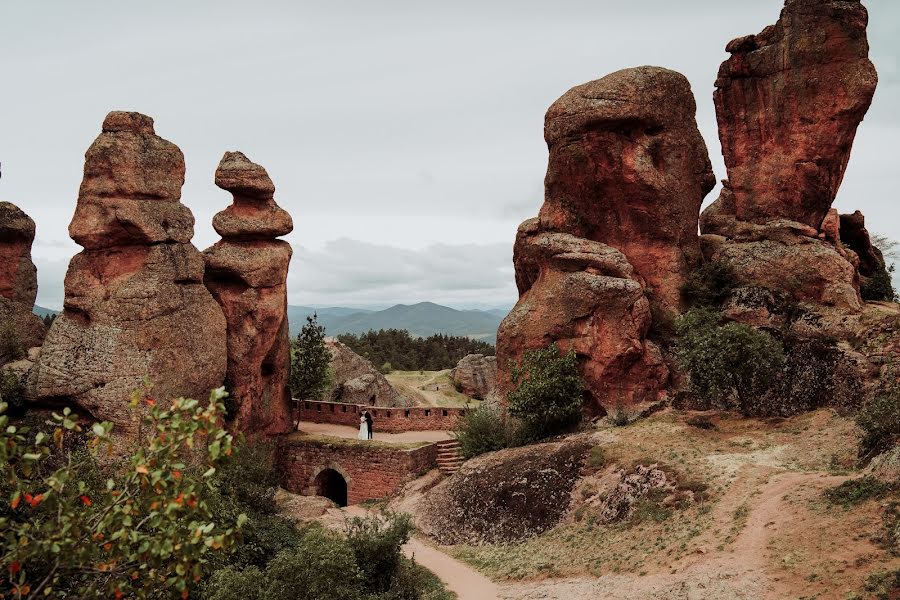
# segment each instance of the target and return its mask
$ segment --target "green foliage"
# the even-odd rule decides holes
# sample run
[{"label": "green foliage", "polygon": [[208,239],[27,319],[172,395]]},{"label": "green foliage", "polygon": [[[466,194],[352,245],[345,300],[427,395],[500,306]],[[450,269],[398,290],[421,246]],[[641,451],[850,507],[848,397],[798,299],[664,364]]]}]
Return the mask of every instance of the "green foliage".
[{"label": "green foliage", "polygon": [[435,577],[402,556],[401,547],[409,538],[412,531],[411,521],[406,514],[351,519],[347,522],[345,536],[315,524],[305,530],[294,547],[277,553],[265,568],[229,566],[215,573],[204,590],[203,597],[208,600],[282,600],[286,598],[309,600],[448,600],[450,596]]},{"label": "green foliage", "polygon": [[572,429],[581,422],[584,388],[578,369],[577,356],[573,350],[563,355],[555,343],[546,348],[525,352],[519,364],[510,364],[511,378],[514,388],[508,395],[510,414],[523,421],[523,435],[525,440],[536,440],[559,434]]},{"label": "green foliage", "polygon": [[[101,470],[100,452],[112,448],[109,423],[96,423],[85,433],[69,409],[53,416],[51,436],[9,424],[5,403],[0,406],[0,572],[11,575],[0,591],[19,597],[110,598],[187,597],[196,583],[211,573],[211,558],[230,549],[245,518],[240,514],[232,521],[213,514],[209,501],[214,474],[232,452],[232,437],[221,428],[223,389],[213,391],[205,407],[195,400],[178,398],[165,408],[135,393],[131,410],[145,409],[142,437],[133,453],[121,462]],[[66,439],[83,434],[86,440],[85,450],[72,450]]]},{"label": "green foliage", "polygon": [[392,364],[389,362],[385,362],[379,367],[379,371],[383,374],[385,375],[389,374],[394,370]]},{"label": "green foliage", "polygon": [[892,283],[892,275],[894,271],[894,264],[888,267],[882,266],[870,277],[864,279],[860,286],[860,292],[863,300],[870,301],[881,301],[896,302],[898,298]]},{"label": "green foliage", "polygon": [[883,515],[883,531],[878,540],[883,547],[896,556],[900,556],[900,502],[889,502]]},{"label": "green foliage", "polygon": [[620,403],[616,405],[615,412],[608,416],[608,420],[613,426],[620,427],[627,426],[629,423],[629,419],[628,414],[623,405]]},{"label": "green foliage", "polygon": [[365,588],[371,593],[382,593],[388,591],[399,567],[402,555],[401,548],[409,539],[413,531],[412,519],[406,514],[388,514],[363,518],[355,517],[347,521],[345,528],[347,542],[353,553],[356,562],[362,574]]},{"label": "green foliage", "polygon": [[819,340],[798,339],[788,336],[784,341],[786,361],[778,382],[777,393],[773,393],[768,403],[768,412],[785,416],[829,405],[849,408],[858,406],[863,396],[863,385],[858,375],[848,362],[844,354],[835,346]]},{"label": "green foliage", "polygon": [[870,476],[846,481],[839,485],[825,491],[825,497],[832,503],[847,506],[852,506],[871,499],[880,499],[895,491],[900,490],[900,484],[885,482]]},{"label": "green foliage", "polygon": [[676,327],[680,338],[676,354],[679,364],[690,376],[692,388],[707,404],[725,408],[737,407],[746,415],[764,414],[767,409],[765,401],[767,395],[776,384],[785,360],[781,343],[769,334],[738,323],[720,324],[720,315],[710,308],[697,308],[689,311],[679,318]]},{"label": "green foliage", "polygon": [[900,442],[900,388],[894,386],[873,399],[858,412],[856,419],[857,423],[863,431],[863,437],[860,443],[860,458],[867,460],[892,448]]},{"label": "green foliage", "polygon": [[467,410],[465,416],[459,420],[454,433],[460,444],[460,450],[466,460],[485,453],[519,445],[521,435],[517,423],[502,411],[494,407],[484,404],[474,409]]},{"label": "green foliage", "polygon": [[413,337],[406,330],[388,329],[370,332],[361,335],[345,334],[338,336],[338,340],[375,365],[391,364],[393,370],[407,371],[428,370],[442,370],[455,367],[459,360],[469,354],[495,355],[495,348],[491,344],[461,336],[451,336],[440,334],[422,338]]},{"label": "green foliage", "polygon": [[17,360],[25,356],[25,350],[12,324],[8,322],[2,322],[0,325],[0,365]]},{"label": "green foliage", "polygon": [[870,593],[873,600],[895,600],[900,594],[900,568],[892,571],[883,571],[874,573],[868,577],[866,581],[865,590]]},{"label": "green foliage", "polygon": [[292,345],[291,360],[290,386],[292,395],[297,401],[304,400],[321,400],[330,385],[332,374],[330,367],[331,355],[325,343],[325,329],[317,323],[316,316],[308,316],[306,323]]},{"label": "green foliage", "polygon": [[689,304],[697,306],[714,307],[720,306],[730,295],[737,285],[735,275],[730,265],[723,261],[711,261],[703,265],[691,273],[681,290],[683,296]]},{"label": "green foliage", "polygon": [[24,409],[25,401],[23,385],[20,376],[16,373],[8,369],[2,369],[0,372],[0,401],[5,402],[8,406],[9,414],[17,414]]}]

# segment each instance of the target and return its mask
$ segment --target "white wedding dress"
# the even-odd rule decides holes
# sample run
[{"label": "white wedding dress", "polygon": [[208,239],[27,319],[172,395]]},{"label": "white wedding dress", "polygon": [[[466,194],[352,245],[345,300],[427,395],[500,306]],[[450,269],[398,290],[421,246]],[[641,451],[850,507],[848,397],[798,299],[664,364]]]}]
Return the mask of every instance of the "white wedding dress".
[{"label": "white wedding dress", "polygon": [[360,426],[359,430],[358,439],[363,440],[368,440],[368,425],[366,420],[364,416],[360,417]]}]

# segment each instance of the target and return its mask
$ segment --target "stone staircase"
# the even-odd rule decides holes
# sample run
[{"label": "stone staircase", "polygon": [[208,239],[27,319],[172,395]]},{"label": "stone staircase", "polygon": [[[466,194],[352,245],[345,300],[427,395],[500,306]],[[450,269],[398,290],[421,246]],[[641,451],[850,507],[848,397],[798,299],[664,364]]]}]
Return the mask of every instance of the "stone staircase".
[{"label": "stone staircase", "polygon": [[449,476],[455,473],[463,463],[464,459],[460,451],[460,444],[458,440],[453,439],[436,442],[438,451],[437,460],[438,467],[442,474]]}]

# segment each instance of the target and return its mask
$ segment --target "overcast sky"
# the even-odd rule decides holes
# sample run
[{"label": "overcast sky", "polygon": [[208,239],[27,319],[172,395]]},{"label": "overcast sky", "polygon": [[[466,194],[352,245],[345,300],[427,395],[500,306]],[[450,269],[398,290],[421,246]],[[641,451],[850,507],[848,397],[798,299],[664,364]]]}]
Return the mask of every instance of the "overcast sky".
[{"label": "overcast sky", "polygon": [[[217,240],[210,218],[230,202],[230,195],[212,185],[214,169],[225,150],[240,150],[267,169],[276,184],[276,200],[294,216],[295,230],[288,238],[295,250],[288,283],[291,304],[386,305],[428,300],[455,306],[509,306],[517,299],[510,256],[517,224],[539,210],[547,153],[541,132],[545,109],[569,88],[622,68],[650,64],[676,69],[690,78],[698,105],[698,118],[718,179],[725,178],[712,103],[713,83],[728,40],[757,31],[776,21],[782,0],[552,0],[258,2],[102,1],[3,1],[0,11],[0,159],[3,169],[0,197],[22,207],[38,223],[33,255],[39,271],[38,305],[61,309],[63,277],[70,257],[80,249],[66,234],[82,174],[84,154],[109,110],[136,110],[153,116],[158,134],[180,146],[186,156],[187,174],[182,199],[197,219],[194,243],[202,250]],[[875,102],[861,128],[836,206],[843,212],[862,209],[872,230],[899,238],[900,140],[900,1],[868,0],[871,54],[881,77]]]}]

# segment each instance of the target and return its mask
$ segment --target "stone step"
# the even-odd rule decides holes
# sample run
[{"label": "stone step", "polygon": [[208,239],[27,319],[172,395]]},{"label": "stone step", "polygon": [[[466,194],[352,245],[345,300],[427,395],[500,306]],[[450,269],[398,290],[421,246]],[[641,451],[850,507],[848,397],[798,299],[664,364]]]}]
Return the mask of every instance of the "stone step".
[{"label": "stone step", "polygon": [[439,441],[437,443],[438,448],[456,448],[460,447],[460,442],[457,440],[445,440]]}]

